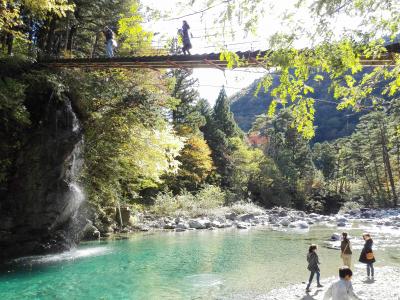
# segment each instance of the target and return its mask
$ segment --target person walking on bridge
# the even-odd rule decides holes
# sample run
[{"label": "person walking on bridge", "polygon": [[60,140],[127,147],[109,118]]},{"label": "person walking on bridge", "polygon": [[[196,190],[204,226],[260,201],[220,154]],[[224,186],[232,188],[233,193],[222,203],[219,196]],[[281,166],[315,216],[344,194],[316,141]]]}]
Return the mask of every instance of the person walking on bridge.
[{"label": "person walking on bridge", "polygon": [[[188,23],[184,19],[183,23],[181,31],[180,31],[182,39],[183,45],[182,50],[184,55],[188,54],[191,55],[190,50],[192,47],[189,35],[189,31],[190,27]],[[191,33],[191,37],[193,37],[192,35]]]},{"label": "person walking on bridge", "polygon": [[107,26],[105,26],[103,30],[103,34],[104,34],[106,40],[105,42],[106,48],[106,52],[109,58],[112,58],[114,55],[114,48],[116,45],[116,43],[114,39],[114,32]]}]

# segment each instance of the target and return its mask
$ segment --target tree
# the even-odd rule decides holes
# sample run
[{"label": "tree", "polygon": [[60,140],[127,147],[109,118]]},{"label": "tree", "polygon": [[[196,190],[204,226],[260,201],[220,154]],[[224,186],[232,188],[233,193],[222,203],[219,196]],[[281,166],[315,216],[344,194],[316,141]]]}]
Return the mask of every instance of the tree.
[{"label": "tree", "polygon": [[183,190],[194,191],[199,189],[207,180],[213,170],[213,162],[211,156],[211,151],[204,138],[193,133],[186,141],[184,147],[177,158],[180,163],[180,167],[176,175],[172,176],[168,181],[168,185],[173,191],[178,192]]},{"label": "tree", "polygon": [[224,89],[222,89],[212,111],[211,111],[209,107],[203,103],[201,109],[205,117],[206,123],[201,129],[212,151],[212,156],[216,169],[218,176],[219,174],[222,186],[226,187],[230,186],[229,179],[232,173],[234,166],[230,156],[232,155],[233,150],[229,140],[231,138],[238,137],[242,138],[242,134],[236,123],[230,110],[229,102]]}]

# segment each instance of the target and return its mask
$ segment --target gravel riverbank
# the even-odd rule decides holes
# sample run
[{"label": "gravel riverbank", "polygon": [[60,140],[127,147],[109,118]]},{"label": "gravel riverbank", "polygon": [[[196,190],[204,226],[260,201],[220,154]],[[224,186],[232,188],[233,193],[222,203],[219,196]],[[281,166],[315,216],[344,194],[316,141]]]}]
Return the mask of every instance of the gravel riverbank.
[{"label": "gravel riverbank", "polygon": [[[355,293],[363,300],[396,300],[400,299],[400,267],[383,267],[375,269],[376,275],[374,281],[366,279],[365,270],[360,268],[357,268],[352,280]],[[254,299],[263,300],[263,299],[274,300],[299,300],[323,300],[325,292],[328,288],[331,282],[337,280],[337,278],[330,278],[322,280],[323,288],[317,288],[313,285],[310,294],[305,292],[306,283],[289,286],[284,288],[276,289],[265,295],[256,296]]]}]

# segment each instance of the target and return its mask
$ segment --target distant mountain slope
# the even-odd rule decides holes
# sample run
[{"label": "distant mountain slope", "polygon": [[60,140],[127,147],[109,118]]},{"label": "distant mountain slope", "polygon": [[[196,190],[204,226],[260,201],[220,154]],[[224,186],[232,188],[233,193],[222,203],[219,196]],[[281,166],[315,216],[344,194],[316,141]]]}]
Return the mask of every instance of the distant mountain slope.
[{"label": "distant mountain slope", "polygon": [[[361,113],[355,113],[350,110],[346,110],[338,111],[335,104],[325,102],[322,100],[335,101],[332,94],[327,92],[330,81],[326,79],[319,83],[313,82],[308,84],[314,88],[313,98],[320,99],[323,101],[316,101],[316,112],[315,117],[316,135],[312,142],[319,142],[333,140],[351,134],[359,120]],[[250,130],[257,116],[261,114],[266,113],[270,104],[272,99],[271,95],[263,90],[260,91],[257,97],[254,97],[254,93],[257,87],[258,81],[255,81],[252,85],[231,97],[231,110],[234,114],[235,119],[241,129],[246,132]],[[279,77],[275,76],[273,82],[273,87],[278,84]]]}]

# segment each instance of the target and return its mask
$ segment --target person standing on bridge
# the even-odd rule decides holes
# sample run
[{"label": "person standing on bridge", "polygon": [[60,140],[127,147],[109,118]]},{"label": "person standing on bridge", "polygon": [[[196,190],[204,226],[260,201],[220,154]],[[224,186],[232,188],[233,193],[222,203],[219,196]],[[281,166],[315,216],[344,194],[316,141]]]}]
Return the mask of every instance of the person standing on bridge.
[{"label": "person standing on bridge", "polygon": [[107,26],[105,26],[103,30],[103,34],[104,34],[106,40],[105,42],[106,48],[106,52],[109,58],[112,58],[114,55],[114,48],[116,45],[116,43],[114,39],[114,32]]},{"label": "person standing on bridge", "polygon": [[[187,54],[191,55],[190,50],[192,47],[189,35],[189,31],[190,27],[187,22],[187,21],[184,20],[183,23],[182,28],[180,31],[182,39],[183,45],[182,50],[185,55]],[[193,37],[192,35],[191,33],[191,37]]]}]

